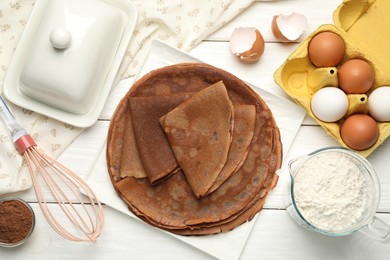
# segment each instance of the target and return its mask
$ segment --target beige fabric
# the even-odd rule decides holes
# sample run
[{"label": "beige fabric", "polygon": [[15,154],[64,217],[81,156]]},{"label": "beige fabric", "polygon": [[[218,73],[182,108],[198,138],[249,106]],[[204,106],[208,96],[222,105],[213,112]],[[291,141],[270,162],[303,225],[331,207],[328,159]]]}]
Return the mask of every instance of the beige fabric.
[{"label": "beige fabric", "polygon": [[[136,28],[129,44],[128,51],[122,65],[120,74],[122,78],[133,76],[142,63],[150,44],[153,39],[159,39],[167,43],[184,50],[188,50],[194,47],[210,34],[222,26],[249,6],[255,0],[226,0],[222,1],[202,0],[195,1],[175,0],[133,0],[138,12],[138,18]],[[25,109],[10,105],[12,111],[16,118],[36,140],[39,146],[52,156],[58,157],[73,140],[81,133],[82,129],[56,121]],[[19,39],[36,0],[0,0],[0,95],[5,74]],[[8,131],[2,123],[0,123],[0,194],[8,193],[26,189],[32,186],[28,171],[22,157],[17,153],[10,138]]]}]

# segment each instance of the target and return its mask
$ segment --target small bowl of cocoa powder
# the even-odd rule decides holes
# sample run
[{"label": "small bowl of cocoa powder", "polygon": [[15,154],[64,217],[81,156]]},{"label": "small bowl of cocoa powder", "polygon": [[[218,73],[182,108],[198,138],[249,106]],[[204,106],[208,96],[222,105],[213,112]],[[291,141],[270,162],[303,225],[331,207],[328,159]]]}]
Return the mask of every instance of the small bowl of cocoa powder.
[{"label": "small bowl of cocoa powder", "polygon": [[7,247],[14,247],[22,244],[29,238],[32,233],[34,229],[35,223],[35,216],[33,211],[29,204],[23,200],[18,198],[10,197],[0,198],[0,246]]}]

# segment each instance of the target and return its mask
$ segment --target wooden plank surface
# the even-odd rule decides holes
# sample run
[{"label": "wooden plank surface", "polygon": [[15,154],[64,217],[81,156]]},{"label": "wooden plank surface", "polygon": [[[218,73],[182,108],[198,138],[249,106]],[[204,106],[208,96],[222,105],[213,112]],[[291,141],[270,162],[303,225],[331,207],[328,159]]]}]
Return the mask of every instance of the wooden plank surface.
[{"label": "wooden plank surface", "polygon": [[[302,40],[320,25],[326,23],[332,23],[332,13],[342,0],[276,0],[274,1],[257,1],[237,18],[210,36],[198,46],[189,52],[190,54],[210,64],[227,70],[245,80],[282,97],[289,98],[273,81],[273,73],[300,43],[284,44],[277,42],[272,34],[270,25],[273,15],[295,11],[306,15],[309,23]],[[106,225],[102,236],[96,244],[74,243],[66,241],[53,232],[44,221],[39,210],[32,190],[14,195],[24,198],[31,203],[37,215],[36,231],[30,241],[23,246],[15,248],[0,248],[0,259],[106,259],[181,259],[185,257],[189,259],[209,259],[208,255],[110,208],[105,206]],[[241,257],[243,259],[390,259],[390,243],[382,244],[367,237],[358,232],[347,237],[328,237],[305,230],[292,221],[285,209],[288,203],[290,178],[285,164],[282,166],[278,185],[266,201],[265,208],[260,214]],[[111,116],[118,102],[131,85],[132,78],[117,87],[108,100],[98,123],[82,134],[82,138],[77,139],[59,159],[84,178],[93,165],[98,150],[105,138]],[[241,64],[229,51],[229,38],[235,27],[255,26],[261,31],[266,42],[265,53],[259,62],[254,64]],[[313,119],[306,118],[289,152],[285,158],[286,162],[293,158],[323,147],[337,144]],[[390,151],[390,141],[386,142],[368,158],[376,169],[382,186],[382,195],[377,215],[390,225],[390,165],[387,158]]]}]

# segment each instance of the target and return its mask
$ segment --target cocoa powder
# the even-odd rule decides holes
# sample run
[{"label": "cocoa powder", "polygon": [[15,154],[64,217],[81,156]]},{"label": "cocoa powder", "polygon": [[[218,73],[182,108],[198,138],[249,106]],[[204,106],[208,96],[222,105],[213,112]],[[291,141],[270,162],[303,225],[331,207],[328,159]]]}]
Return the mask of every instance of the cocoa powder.
[{"label": "cocoa powder", "polygon": [[33,227],[34,222],[33,215],[29,207],[22,202],[18,200],[7,200],[3,201],[0,201],[0,243],[11,244],[16,244],[20,242],[26,238],[30,233]]}]

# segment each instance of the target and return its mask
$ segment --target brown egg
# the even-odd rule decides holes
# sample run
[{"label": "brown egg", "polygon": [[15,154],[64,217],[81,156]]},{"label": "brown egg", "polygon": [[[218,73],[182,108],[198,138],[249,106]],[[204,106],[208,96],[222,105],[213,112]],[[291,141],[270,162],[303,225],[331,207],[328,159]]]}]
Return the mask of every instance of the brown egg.
[{"label": "brown egg", "polygon": [[255,28],[251,27],[241,27],[235,29],[232,34],[230,40],[230,47],[232,52],[241,62],[246,63],[252,63],[257,62],[264,52],[265,44],[264,40],[259,30]]},{"label": "brown egg", "polygon": [[350,94],[363,94],[367,92],[372,86],[374,82],[375,78],[374,70],[369,63],[363,60],[359,59],[350,59],[342,65],[338,71],[338,82],[340,87],[345,93]]},{"label": "brown egg", "polygon": [[369,148],[375,144],[379,136],[379,129],[375,120],[369,116],[365,114],[356,114],[347,118],[341,127],[340,134],[342,139],[347,146],[355,150],[364,150]]},{"label": "brown egg", "polygon": [[316,34],[311,40],[308,47],[309,59],[315,66],[320,67],[333,67],[339,64],[343,58],[345,53],[345,45],[344,41],[338,34],[331,32],[326,31]]}]

